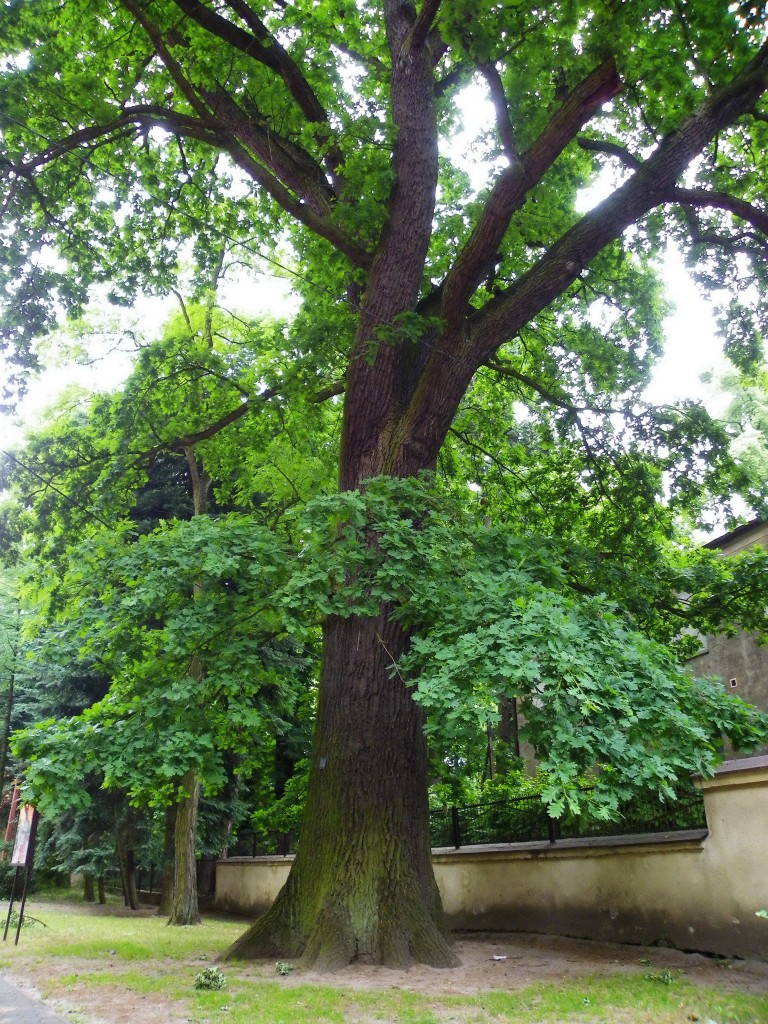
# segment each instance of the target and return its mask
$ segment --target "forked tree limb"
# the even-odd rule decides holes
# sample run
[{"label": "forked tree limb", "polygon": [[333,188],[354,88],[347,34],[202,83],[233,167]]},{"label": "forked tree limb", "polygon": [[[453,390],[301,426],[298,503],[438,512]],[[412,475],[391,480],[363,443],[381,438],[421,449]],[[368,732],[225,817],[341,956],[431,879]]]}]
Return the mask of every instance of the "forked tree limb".
[{"label": "forked tree limb", "polygon": [[768,40],[747,67],[724,87],[715,92],[673,132],[668,135],[635,173],[609,197],[585,215],[548,250],[533,267],[500,295],[491,299],[473,320],[470,327],[475,357],[479,366],[502,344],[568,288],[592,259],[626,229],[656,207],[665,203],[676,187],[675,182],[712,139],[753,107],[768,88]]},{"label": "forked tree limb", "polygon": [[423,45],[433,26],[442,2],[442,0],[422,0],[422,5],[418,15],[414,23],[408,42],[409,47],[419,48]]},{"label": "forked tree limb", "polygon": [[485,275],[497,252],[514,213],[522,207],[531,188],[538,183],[563,150],[603,104],[620,90],[622,85],[613,59],[608,59],[574,88],[543,131],[521,158],[500,175],[470,236],[445,279],[443,290],[442,315],[450,329],[458,324],[466,315],[471,297]]}]

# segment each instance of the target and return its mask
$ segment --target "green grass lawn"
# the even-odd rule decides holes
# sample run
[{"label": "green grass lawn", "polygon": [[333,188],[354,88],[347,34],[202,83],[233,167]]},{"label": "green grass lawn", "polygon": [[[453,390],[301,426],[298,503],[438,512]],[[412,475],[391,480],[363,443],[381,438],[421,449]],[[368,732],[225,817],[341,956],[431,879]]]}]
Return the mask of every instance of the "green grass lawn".
[{"label": "green grass lawn", "polygon": [[30,979],[48,997],[62,999],[69,1005],[109,1021],[109,1006],[135,1006],[137,1024],[154,1008],[156,1019],[235,1024],[520,1024],[685,1024],[691,1020],[707,1024],[768,1024],[768,997],[711,986],[692,985],[681,973],[638,967],[637,972],[573,978],[514,990],[451,995],[419,991],[417,977],[410,991],[407,981],[395,989],[386,970],[375,977],[378,988],[357,988],[333,983],[333,975],[308,983],[297,970],[281,977],[273,964],[221,963],[228,987],[219,991],[197,991],[193,979],[243,931],[243,922],[208,918],[197,928],[170,928],[157,917],[89,916],[78,906],[48,908],[36,902],[29,912],[45,923],[23,928],[18,948],[9,941],[0,948],[0,968]]}]

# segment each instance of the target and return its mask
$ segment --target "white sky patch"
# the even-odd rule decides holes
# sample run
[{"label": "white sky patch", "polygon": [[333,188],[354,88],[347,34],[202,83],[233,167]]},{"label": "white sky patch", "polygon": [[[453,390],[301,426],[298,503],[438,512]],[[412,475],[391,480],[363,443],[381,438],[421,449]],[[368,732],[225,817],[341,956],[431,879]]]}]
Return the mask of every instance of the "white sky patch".
[{"label": "white sky patch", "polygon": [[[91,393],[103,393],[116,390],[129,375],[139,346],[159,338],[168,318],[180,310],[176,297],[143,297],[133,309],[122,310],[102,302],[91,318],[92,329],[83,339],[73,338],[66,327],[45,340],[43,358],[48,367],[31,381],[27,395],[19,404],[13,416],[0,416],[0,447],[6,448],[23,444],[25,430],[39,428],[49,417],[49,412],[67,390],[76,387]],[[296,311],[298,304],[289,279],[256,274],[245,269],[233,271],[220,288],[219,303],[223,308],[254,318],[282,318]]]},{"label": "white sky patch", "polygon": [[[716,379],[730,366],[724,356],[711,304],[696,287],[686,268],[681,254],[675,250],[668,250],[662,263],[662,278],[666,297],[674,304],[674,310],[665,320],[665,350],[653,373],[651,384],[646,390],[646,399],[655,404],[668,404],[688,399],[704,401],[711,414],[717,415],[723,412],[723,400],[715,383],[706,384],[701,381],[702,374],[713,373]],[[580,192],[576,206],[579,211],[585,213],[600,203],[628,176],[628,172],[611,165],[606,166],[594,182]]]},{"label": "white sky patch", "polygon": [[473,191],[478,192],[487,186],[497,171],[508,165],[506,157],[495,157],[489,160],[490,150],[482,136],[487,126],[495,124],[495,114],[485,83],[479,80],[474,80],[456,96],[456,105],[460,113],[462,127],[448,139],[442,139],[440,143],[440,153],[469,176]]},{"label": "white sky patch", "polygon": [[646,397],[653,403],[664,404],[687,399],[703,400],[713,415],[722,414],[722,400],[715,383],[706,384],[701,381],[701,375],[713,372],[715,379],[728,370],[729,365],[723,354],[722,341],[719,337],[711,304],[703,297],[689,276],[680,254],[669,250],[663,264],[663,277],[666,295],[674,302],[675,309],[665,320],[666,341],[664,354],[654,370],[652,381],[646,392]]}]

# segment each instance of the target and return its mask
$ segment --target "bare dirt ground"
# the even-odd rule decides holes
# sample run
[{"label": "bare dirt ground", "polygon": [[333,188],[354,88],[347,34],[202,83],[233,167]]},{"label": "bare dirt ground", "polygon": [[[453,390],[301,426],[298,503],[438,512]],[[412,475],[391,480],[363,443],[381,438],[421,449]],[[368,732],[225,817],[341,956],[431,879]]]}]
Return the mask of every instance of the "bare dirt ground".
[{"label": "bare dirt ground", "polygon": [[[297,968],[281,981],[284,985],[323,984],[341,988],[377,990],[400,989],[432,996],[471,994],[492,990],[514,991],[536,984],[587,977],[669,971],[681,974],[691,983],[756,994],[768,994],[768,962],[749,960],[727,960],[666,948],[633,946],[527,933],[483,933],[457,933],[455,947],[462,966],[452,970],[439,970],[419,965],[406,971],[356,964],[330,975]],[[73,972],[109,972],[118,987],[121,971],[135,969],[135,964],[58,957],[42,966],[19,959],[8,976],[32,995],[39,986],[48,994],[48,1005],[57,1007],[63,1015],[76,1009],[90,1015],[93,1024],[179,1024],[190,1019],[182,1009],[165,1003],[158,993],[148,996],[110,987],[96,991],[70,982]],[[275,966],[272,960],[237,966],[238,978],[275,982]],[[158,960],[153,963],[153,975],[160,976],[177,972],[179,962]],[[136,915],[117,906],[104,907],[79,907],[80,912]],[[184,966],[200,969],[210,965],[210,961],[192,961]],[[137,913],[151,915],[155,910],[147,908]],[[66,987],[59,979],[70,976]]]}]

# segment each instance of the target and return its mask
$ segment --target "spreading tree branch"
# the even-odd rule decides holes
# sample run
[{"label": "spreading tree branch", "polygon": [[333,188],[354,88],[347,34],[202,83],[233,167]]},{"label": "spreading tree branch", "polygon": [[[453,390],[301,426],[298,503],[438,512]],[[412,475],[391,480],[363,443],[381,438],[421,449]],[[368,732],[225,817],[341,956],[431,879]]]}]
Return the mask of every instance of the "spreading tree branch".
[{"label": "spreading tree branch", "polygon": [[433,25],[442,2],[442,0],[422,0],[422,5],[411,32],[409,44],[412,48],[420,48],[424,43]]},{"label": "spreading tree branch", "polygon": [[484,365],[500,375],[516,381],[535,392],[547,402],[575,415],[586,412],[595,413],[605,416],[612,414],[618,410],[582,405],[576,405],[563,393],[558,394],[546,387],[539,381],[527,374],[518,370],[509,363],[497,358],[490,357]]},{"label": "spreading tree branch", "polygon": [[[267,388],[253,398],[246,399],[237,406],[203,429],[163,441],[136,456],[134,465],[145,460],[151,460],[162,452],[191,450],[196,445],[217,435],[227,427],[259,408],[282,393],[283,388]],[[310,400],[315,404],[320,404],[344,392],[344,382],[337,382],[315,393]]]},{"label": "spreading tree branch", "polygon": [[[491,261],[509,220],[510,200],[521,202],[521,187],[508,170],[509,181],[495,188],[474,231],[446,279],[443,289],[443,329],[422,368],[417,385],[411,392],[404,420],[420,423],[419,437],[410,443],[415,453],[434,450],[450,428],[452,416],[477,369],[489,360],[500,346],[514,337],[544,309],[569,290],[590,262],[603,250],[651,210],[665,202],[680,175],[718,134],[754,107],[768,88],[768,40],[751,60],[726,86],[719,88],[658,145],[655,151],[614,193],[586,214],[551,246],[523,275],[476,310],[468,310],[468,300],[487,261]],[[543,172],[546,168],[545,153],[553,160],[562,135],[546,128],[541,139]],[[571,138],[581,126],[574,123]]]},{"label": "spreading tree branch", "polygon": [[669,192],[669,202],[676,202],[688,207],[703,209],[718,209],[723,210],[750,224],[757,230],[768,237],[768,211],[759,208],[745,200],[724,192],[712,192],[705,189],[689,189],[676,187]]},{"label": "spreading tree branch", "polygon": [[541,259],[504,292],[490,300],[473,321],[470,332],[478,365],[483,364],[495,350],[567,289],[591,260],[626,229],[658,205],[663,204],[675,189],[675,181],[713,138],[754,106],[768,88],[768,40],[752,60],[732,81],[709,96],[696,111],[682,122],[677,130],[665,137],[655,151],[630,178],[609,197],[587,214],[553,245]]},{"label": "spreading tree branch", "polygon": [[562,151],[601,106],[621,89],[621,83],[614,61],[609,59],[597,68],[574,89],[527,152],[516,162],[502,173],[493,188],[475,227],[445,280],[443,291],[442,315],[450,328],[460,322],[466,314],[470,298],[492,264],[514,212],[523,206],[528,192],[542,177]]},{"label": "spreading tree branch", "polygon": [[[119,0],[142,28],[182,94],[205,123],[213,125],[214,135],[209,139],[230,154],[237,164],[292,216],[339,249],[357,266],[367,266],[367,255],[327,219],[333,192],[318,165],[306,151],[262,127],[258,121],[247,115],[223,89],[205,90],[193,87],[171,52],[160,30],[144,13],[135,0]],[[205,8],[197,1],[178,0],[177,5],[206,28],[242,50],[246,39],[258,43],[260,59],[266,51],[261,42],[217,14]],[[313,111],[312,120],[326,120],[325,112],[316,102],[314,108],[309,97],[302,92],[299,73],[288,56],[273,39],[274,46],[268,47],[277,72],[302,99],[299,105]],[[272,38],[247,5],[238,5],[250,28],[268,41]],[[237,40],[220,35],[231,29],[238,33]],[[253,159],[247,149],[252,149],[263,165]],[[224,127],[225,133],[217,134]]]},{"label": "spreading tree branch", "polygon": [[496,117],[497,127],[504,151],[511,164],[515,166],[519,161],[519,157],[514,129],[510,119],[507,101],[501,77],[494,63],[486,63],[479,68],[487,83]]},{"label": "spreading tree branch", "polygon": [[276,179],[282,182],[319,216],[324,217],[330,212],[333,200],[332,190],[321,169],[306,151],[297,146],[263,123],[263,119],[256,110],[251,117],[221,86],[214,89],[201,88],[201,93],[205,98],[214,115],[231,136],[247,146],[271,171]]},{"label": "spreading tree branch", "polygon": [[584,137],[582,136],[577,139],[578,146],[587,151],[596,152],[616,157],[632,170],[636,170],[642,165],[642,161],[622,145],[606,140],[601,140]]},{"label": "spreading tree branch", "polygon": [[110,122],[81,129],[52,143],[48,148],[22,163],[3,162],[18,175],[26,175],[68,153],[84,148],[90,143],[108,143],[129,135],[123,130],[132,125],[145,132],[155,127],[165,129],[170,133],[190,137],[219,148],[226,142],[219,126],[210,117],[199,119],[152,105],[137,105],[124,108],[120,116]]},{"label": "spreading tree branch", "polygon": [[171,53],[158,26],[147,17],[143,10],[135,0],[118,0],[136,22],[143,29],[156,53],[163,63],[175,84],[195,112],[203,119],[207,119],[208,111],[196,91]]},{"label": "spreading tree branch", "polygon": [[237,0],[228,0],[227,6],[241,17],[250,30],[249,32],[223,17],[199,0],[174,0],[175,4],[189,17],[211,34],[244,53],[278,74],[289,90],[307,120],[313,122],[327,123],[327,113],[298,67],[278,41],[270,34],[262,22],[248,5]]}]

